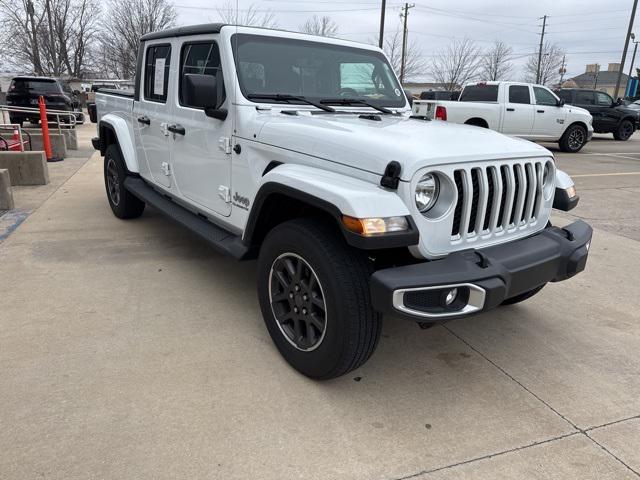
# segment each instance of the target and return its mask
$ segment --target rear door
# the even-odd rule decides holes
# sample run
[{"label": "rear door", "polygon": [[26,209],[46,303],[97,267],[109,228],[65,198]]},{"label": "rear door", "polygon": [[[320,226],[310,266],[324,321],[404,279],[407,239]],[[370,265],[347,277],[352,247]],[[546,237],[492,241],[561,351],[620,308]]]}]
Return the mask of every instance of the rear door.
[{"label": "rear door", "polygon": [[[189,96],[185,94],[186,81],[187,75],[204,76],[216,84],[224,99],[220,105],[208,105],[214,108],[227,108],[220,51],[217,35],[208,40],[203,40],[200,36],[197,41],[184,40],[180,47],[179,69],[174,122],[185,133],[173,135],[172,162],[176,182],[181,195],[202,207],[226,216],[231,213],[230,194],[231,157],[229,149],[232,131],[230,115],[225,121],[205,116],[204,108],[190,103]],[[199,99],[204,95],[195,94]]]},{"label": "rear door", "polygon": [[504,110],[502,128],[502,133],[517,136],[529,136],[532,131],[534,120],[534,107],[532,104],[530,87],[527,85],[508,85],[508,90],[506,93],[505,103],[501,104]]},{"label": "rear door", "polygon": [[595,105],[595,92],[588,90],[577,90],[574,94],[575,96],[573,101],[573,105],[583,108],[589,111],[593,118],[593,124],[594,130],[599,131],[603,129],[602,123],[602,119],[600,115],[599,109]]},{"label": "rear door", "polygon": [[561,106],[559,106],[559,100],[549,89],[539,86],[533,86],[535,105],[535,112],[533,132],[533,136],[537,138],[546,138],[556,140],[560,138],[566,128],[565,122],[567,111]]},{"label": "rear door", "polygon": [[171,121],[172,111],[171,102],[167,100],[171,97],[175,82],[171,82],[170,72],[174,58],[170,41],[164,39],[154,42],[150,42],[145,45],[140,99],[134,103],[134,113],[133,124],[137,154],[137,158],[141,159],[146,158],[150,179],[160,185],[168,188],[172,186],[170,159],[171,140],[167,128]]}]

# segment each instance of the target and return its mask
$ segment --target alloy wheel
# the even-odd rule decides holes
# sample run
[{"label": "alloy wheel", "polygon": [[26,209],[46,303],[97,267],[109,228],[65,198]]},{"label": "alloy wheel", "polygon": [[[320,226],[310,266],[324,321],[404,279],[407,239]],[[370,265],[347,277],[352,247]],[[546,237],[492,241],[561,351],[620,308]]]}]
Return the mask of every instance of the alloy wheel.
[{"label": "alloy wheel", "polygon": [[110,158],[107,164],[107,186],[110,198],[112,202],[115,206],[118,206],[120,202],[120,182],[116,165],[114,159]]},{"label": "alloy wheel", "polygon": [[326,332],[327,311],[323,289],[313,268],[300,256],[294,253],[284,253],[277,257],[272,264],[269,276],[269,296],[273,315],[280,330],[288,342],[300,351],[312,351],[319,347],[323,340]]},{"label": "alloy wheel", "polygon": [[575,151],[581,148],[584,142],[584,132],[579,128],[575,128],[569,135],[568,140],[568,144],[571,149]]}]

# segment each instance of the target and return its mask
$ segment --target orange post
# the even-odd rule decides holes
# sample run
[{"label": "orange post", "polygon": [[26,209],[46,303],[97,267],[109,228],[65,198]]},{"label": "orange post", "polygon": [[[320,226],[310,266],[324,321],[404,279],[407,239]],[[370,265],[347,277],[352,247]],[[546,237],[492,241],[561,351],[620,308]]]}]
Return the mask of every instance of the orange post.
[{"label": "orange post", "polygon": [[51,147],[48,124],[46,109],[46,105],[43,96],[40,96],[38,102],[40,112],[41,128],[43,136],[43,146],[45,151],[46,157],[48,162],[54,162],[64,160],[61,158],[53,157]]}]

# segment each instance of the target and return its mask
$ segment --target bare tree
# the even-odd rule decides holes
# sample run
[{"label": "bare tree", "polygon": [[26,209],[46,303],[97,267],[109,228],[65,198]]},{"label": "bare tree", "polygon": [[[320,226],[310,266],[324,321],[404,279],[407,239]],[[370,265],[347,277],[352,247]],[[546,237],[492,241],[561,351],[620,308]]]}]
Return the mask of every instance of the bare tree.
[{"label": "bare tree", "polygon": [[275,12],[269,10],[263,11],[255,4],[251,4],[245,9],[237,9],[235,3],[230,0],[227,0],[222,6],[217,8],[217,13],[222,22],[236,25],[253,26],[265,28],[277,28],[278,24],[276,18]]},{"label": "bare tree", "polygon": [[107,76],[114,76],[118,78],[129,79],[135,75],[137,54],[140,37],[145,34],[173,26],[176,22],[177,14],[169,0],[108,0],[108,13],[101,36],[102,41],[97,56],[97,60],[102,66],[102,72]]},{"label": "bare tree", "polygon": [[510,60],[512,56],[513,52],[512,48],[501,41],[496,40],[493,46],[488,49],[483,55],[480,68],[481,72],[480,76],[482,80],[492,81],[503,80],[509,76],[513,69],[513,65]]},{"label": "bare tree", "polygon": [[474,79],[477,77],[483,57],[479,48],[472,40],[466,38],[462,40],[455,40],[446,47],[438,51],[433,58],[431,64],[431,74],[436,82],[444,84],[446,90],[454,90]]},{"label": "bare tree", "polygon": [[[540,64],[540,76],[539,83],[543,85],[554,84],[559,81],[560,75],[559,71],[563,64],[563,57],[565,54],[564,50],[556,44],[550,44],[545,42],[543,46]],[[539,51],[530,55],[525,66],[525,81],[535,83],[538,66]]]},{"label": "bare tree", "polygon": [[[418,44],[414,40],[408,39],[405,64],[405,79],[415,78],[427,72],[427,66]],[[394,33],[385,35],[383,49],[396,75],[400,75],[402,56],[402,30],[396,29]],[[377,35],[370,43],[377,45],[380,44]]]},{"label": "bare tree", "polygon": [[4,46],[5,55],[13,62],[5,62],[14,68],[24,71],[28,70],[40,75],[67,76],[81,78],[89,67],[90,51],[97,39],[98,24],[100,15],[98,0],[18,0],[0,0],[0,17],[3,27],[0,31],[0,41]]},{"label": "bare tree", "polygon": [[313,15],[299,28],[301,32],[325,37],[335,37],[338,31],[338,25],[328,16],[324,16],[320,17],[316,15]]}]

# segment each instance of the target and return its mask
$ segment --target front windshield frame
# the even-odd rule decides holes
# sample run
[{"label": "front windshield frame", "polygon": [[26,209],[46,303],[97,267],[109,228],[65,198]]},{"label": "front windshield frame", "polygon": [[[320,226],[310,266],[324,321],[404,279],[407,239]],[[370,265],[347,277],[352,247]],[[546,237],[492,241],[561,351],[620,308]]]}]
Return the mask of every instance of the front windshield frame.
[{"label": "front windshield frame", "polygon": [[[245,99],[255,103],[278,104],[282,103],[304,105],[303,101],[290,100],[283,102],[271,99],[249,98],[252,94],[283,94],[297,96],[302,96],[316,102],[329,99],[342,99],[363,100],[377,106],[398,109],[406,108],[408,103],[396,75],[384,54],[380,51],[319,41],[287,37],[248,33],[234,33],[230,38],[238,85],[241,92]],[[386,71],[384,73],[389,84],[384,87],[388,93],[389,89],[395,97],[391,97],[387,94],[380,98],[358,94],[341,95],[337,93],[317,94],[309,94],[305,92],[294,92],[285,90],[275,91],[258,90],[253,91],[247,87],[240,64],[242,60],[239,56],[238,50],[245,41],[254,41],[258,40],[265,43],[283,43],[306,44],[322,48],[331,49],[337,52],[342,51],[353,54],[370,56],[375,58]],[[360,108],[368,107],[354,103],[353,107]]]}]

